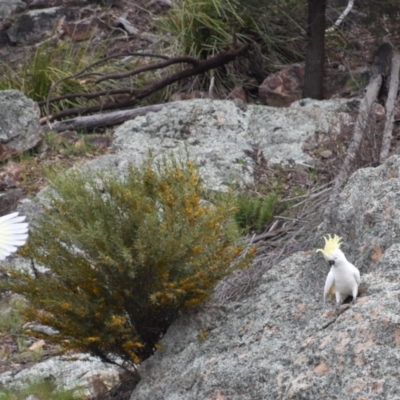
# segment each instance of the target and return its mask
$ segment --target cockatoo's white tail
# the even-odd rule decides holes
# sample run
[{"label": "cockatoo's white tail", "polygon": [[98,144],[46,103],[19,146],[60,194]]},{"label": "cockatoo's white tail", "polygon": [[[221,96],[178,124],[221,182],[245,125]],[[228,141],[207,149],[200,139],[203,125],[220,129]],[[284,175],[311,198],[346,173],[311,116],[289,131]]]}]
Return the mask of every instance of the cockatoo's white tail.
[{"label": "cockatoo's white tail", "polygon": [[28,223],[24,223],[26,216],[17,216],[20,214],[16,212],[5,216],[0,217],[0,260],[3,260],[12,253],[16,251],[18,247],[23,245],[26,243],[28,236]]}]

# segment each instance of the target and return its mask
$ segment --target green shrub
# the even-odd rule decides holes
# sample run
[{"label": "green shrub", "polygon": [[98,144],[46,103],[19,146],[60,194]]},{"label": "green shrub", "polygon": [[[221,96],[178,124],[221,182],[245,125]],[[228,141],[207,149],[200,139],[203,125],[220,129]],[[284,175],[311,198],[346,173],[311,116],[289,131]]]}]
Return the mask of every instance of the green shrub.
[{"label": "green shrub", "polygon": [[236,222],[238,223],[239,227],[247,231],[253,229],[257,231],[263,230],[272,220],[274,216],[285,209],[285,205],[281,200],[281,196],[276,193],[272,193],[266,196],[240,195],[237,199],[237,211],[235,215]]},{"label": "green shrub", "polygon": [[[68,79],[68,77],[80,71],[91,63],[100,58],[100,50],[96,50],[89,46],[85,46],[77,47],[74,43],[60,42],[52,47],[47,43],[36,48],[34,54],[28,49],[24,59],[20,66],[16,68],[4,62],[0,62],[0,90],[7,90],[12,89],[19,90],[36,102],[46,101],[51,86],[59,80],[64,79],[56,88],[52,93],[51,97],[75,93],[89,93],[95,89],[91,85],[81,84],[77,79]],[[68,108],[82,106],[88,106],[96,104],[95,100],[74,98],[61,100],[55,105],[51,104],[51,111],[59,111]],[[111,87],[105,83],[100,87],[104,89]]]},{"label": "green shrub", "polygon": [[26,320],[38,320],[43,324],[54,327],[60,332],[49,339],[65,348],[88,352],[108,362],[114,354],[131,363],[139,363],[151,355],[160,338],[173,321],[187,309],[207,300],[216,283],[237,268],[243,268],[249,265],[256,251],[252,250],[240,260],[236,257],[245,249],[241,243],[233,216],[235,212],[232,195],[213,204],[204,201],[205,192],[195,166],[191,161],[180,161],[173,158],[165,158],[154,165],[149,158],[141,167],[130,166],[126,179],[104,172],[71,172],[53,179],[48,194],[49,205],[44,214],[38,218],[31,230],[28,246],[20,252],[53,272],[35,277],[28,272],[8,271],[10,279],[2,284],[3,288],[23,295],[31,306],[25,313]]}]

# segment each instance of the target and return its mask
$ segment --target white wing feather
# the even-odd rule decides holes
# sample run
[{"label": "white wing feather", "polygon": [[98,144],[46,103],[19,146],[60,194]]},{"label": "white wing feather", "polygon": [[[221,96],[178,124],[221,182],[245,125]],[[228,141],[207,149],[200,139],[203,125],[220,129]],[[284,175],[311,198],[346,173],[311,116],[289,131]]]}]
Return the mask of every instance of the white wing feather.
[{"label": "white wing feather", "polygon": [[359,285],[361,281],[360,272],[355,266],[354,268],[354,276],[357,283],[357,285]]},{"label": "white wing feather", "polygon": [[25,216],[17,216],[20,214],[16,212],[5,216],[0,217],[0,260],[3,260],[12,253],[16,251],[18,247],[23,245],[26,243],[28,236],[28,223],[23,223]]},{"label": "white wing feather", "polygon": [[327,298],[327,296],[331,288],[334,283],[334,276],[332,268],[331,269],[327,276],[324,289],[324,300],[328,299]]}]

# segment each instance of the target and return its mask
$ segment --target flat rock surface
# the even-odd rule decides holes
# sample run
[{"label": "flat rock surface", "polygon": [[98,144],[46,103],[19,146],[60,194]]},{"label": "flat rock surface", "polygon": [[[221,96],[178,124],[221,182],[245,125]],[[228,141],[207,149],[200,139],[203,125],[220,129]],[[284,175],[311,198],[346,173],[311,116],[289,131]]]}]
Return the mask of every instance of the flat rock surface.
[{"label": "flat rock surface", "polygon": [[398,327],[400,304],[397,293],[400,289],[400,280],[392,281],[389,276],[364,275],[363,280],[368,286],[368,295],[360,298],[355,306],[343,305],[337,319],[331,305],[322,302],[322,283],[328,268],[320,258],[309,252],[295,254],[264,275],[259,286],[250,293],[246,299],[220,307],[210,307],[182,319],[171,327],[162,341],[163,348],[140,366],[142,380],[132,395],[131,400],[227,399],[231,400],[278,399],[398,399],[398,367],[400,360],[400,331]]}]

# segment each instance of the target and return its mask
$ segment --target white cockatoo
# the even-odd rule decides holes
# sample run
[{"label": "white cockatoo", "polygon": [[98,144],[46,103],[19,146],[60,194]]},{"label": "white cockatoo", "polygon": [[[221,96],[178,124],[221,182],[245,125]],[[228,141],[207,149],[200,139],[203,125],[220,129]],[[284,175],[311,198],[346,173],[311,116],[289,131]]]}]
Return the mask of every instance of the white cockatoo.
[{"label": "white cockatoo", "polygon": [[331,268],[326,279],[324,290],[324,300],[335,295],[336,301],[336,311],[338,311],[342,301],[350,294],[353,298],[353,305],[356,301],[360,279],[360,273],[358,269],[346,259],[344,253],[340,250],[341,240],[342,240],[339,236],[335,235],[332,238],[329,234],[327,237],[324,237],[325,245],[323,249],[318,249],[317,252],[321,252]]},{"label": "white cockatoo", "polygon": [[3,260],[18,249],[18,247],[23,245],[26,243],[28,236],[28,223],[24,222],[26,216],[19,216],[19,212],[16,212],[0,217],[0,260]]}]

